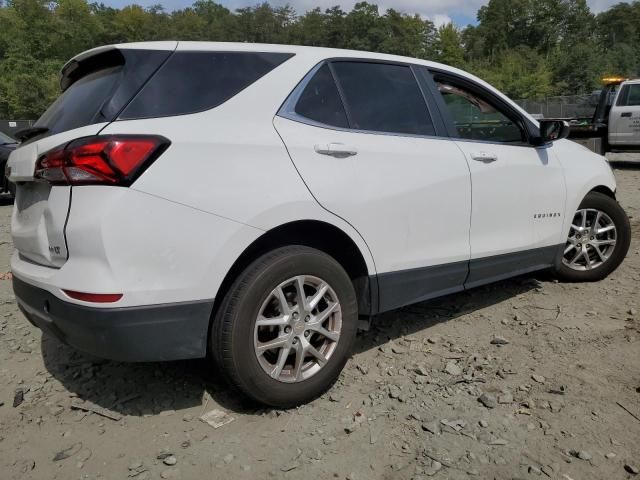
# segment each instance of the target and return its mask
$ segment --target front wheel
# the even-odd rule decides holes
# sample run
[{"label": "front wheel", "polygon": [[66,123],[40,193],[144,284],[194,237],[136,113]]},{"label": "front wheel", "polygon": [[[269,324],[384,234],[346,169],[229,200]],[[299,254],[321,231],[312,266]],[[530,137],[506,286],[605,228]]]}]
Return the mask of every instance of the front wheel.
[{"label": "front wheel", "polygon": [[358,315],[356,294],[350,278],[338,262],[321,251],[302,246],[290,246],[275,250],[260,257],[242,272],[227,293],[215,317],[210,339],[213,356],[229,381],[246,395],[261,403],[280,408],[290,408],[310,401],[326,391],[335,381],[349,358],[355,339]]},{"label": "front wheel", "polygon": [[613,199],[603,194],[596,192],[590,192],[582,202],[574,216],[570,229],[560,265],[556,266],[555,273],[560,280],[574,282],[589,282],[603,280],[618,267],[624,259],[629,249],[631,236],[631,230],[628,218],[621,206]]}]

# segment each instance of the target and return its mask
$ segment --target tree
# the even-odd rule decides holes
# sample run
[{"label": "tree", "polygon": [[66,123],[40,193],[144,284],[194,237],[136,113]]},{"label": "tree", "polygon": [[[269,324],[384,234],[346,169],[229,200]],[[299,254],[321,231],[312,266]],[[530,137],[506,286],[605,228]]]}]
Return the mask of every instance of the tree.
[{"label": "tree", "polygon": [[464,54],[465,56],[464,48],[462,42],[462,36],[461,31],[452,23],[439,27],[434,47],[436,58],[439,62],[456,67],[463,67],[465,64]]}]

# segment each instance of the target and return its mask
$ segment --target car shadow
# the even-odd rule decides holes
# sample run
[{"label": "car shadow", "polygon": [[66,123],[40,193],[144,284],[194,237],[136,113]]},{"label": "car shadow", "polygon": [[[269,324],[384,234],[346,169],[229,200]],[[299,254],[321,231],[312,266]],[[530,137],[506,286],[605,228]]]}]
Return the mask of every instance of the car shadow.
[{"label": "car shadow", "polygon": [[[69,393],[81,400],[118,414],[133,416],[177,414],[181,411],[202,406],[197,415],[215,408],[251,415],[265,413],[265,408],[247,400],[226,384],[219,372],[208,359],[157,363],[145,363],[133,364],[91,358],[63,344],[53,336],[43,334],[41,344],[44,363],[49,373],[63,385]],[[371,329],[358,335],[354,353],[361,353],[376,348],[389,341],[427,329],[437,324],[455,320],[460,317],[492,306],[538,287],[538,280],[547,277],[544,272],[505,281],[407,307],[383,314],[374,319]]]},{"label": "car shadow", "polygon": [[609,163],[614,169],[619,170],[640,170],[640,161],[632,160],[610,160]]}]

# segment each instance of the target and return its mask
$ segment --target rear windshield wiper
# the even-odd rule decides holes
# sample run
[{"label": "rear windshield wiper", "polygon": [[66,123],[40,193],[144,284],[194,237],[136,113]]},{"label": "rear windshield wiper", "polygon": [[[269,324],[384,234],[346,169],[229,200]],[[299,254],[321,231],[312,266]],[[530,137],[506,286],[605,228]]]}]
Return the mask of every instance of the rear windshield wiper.
[{"label": "rear windshield wiper", "polygon": [[23,142],[38,135],[45,133],[50,130],[48,127],[41,126],[37,127],[31,127],[20,130],[15,133],[16,137]]}]

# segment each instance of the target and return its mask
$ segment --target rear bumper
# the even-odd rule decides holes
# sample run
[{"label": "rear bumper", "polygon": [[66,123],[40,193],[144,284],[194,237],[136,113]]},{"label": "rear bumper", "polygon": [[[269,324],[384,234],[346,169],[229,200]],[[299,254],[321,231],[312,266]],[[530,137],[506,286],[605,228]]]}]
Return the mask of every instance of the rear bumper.
[{"label": "rear bumper", "polygon": [[13,275],[13,288],[19,307],[31,323],[42,330],[52,334],[68,345],[80,351],[99,357],[114,360],[132,362],[166,361],[206,357],[209,320],[213,307],[213,300],[133,307],[107,308],[96,308],[65,302],[47,291],[26,283]]}]

